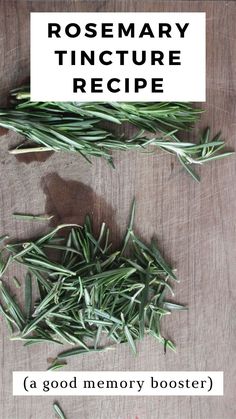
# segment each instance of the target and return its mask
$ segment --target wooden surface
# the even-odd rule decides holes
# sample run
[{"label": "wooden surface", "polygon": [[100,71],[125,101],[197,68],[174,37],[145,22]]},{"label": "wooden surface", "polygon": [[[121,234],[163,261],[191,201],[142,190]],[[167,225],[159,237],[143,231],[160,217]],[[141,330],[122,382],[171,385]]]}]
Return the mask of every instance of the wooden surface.
[{"label": "wooden surface", "polygon": [[[201,169],[201,185],[197,184],[181,170],[175,159],[161,153],[149,156],[136,153],[115,153],[116,170],[112,170],[102,161],[97,159],[91,167],[77,155],[63,153],[53,154],[45,161],[17,160],[6,151],[20,140],[14,133],[1,136],[0,179],[1,183],[0,202],[0,234],[7,233],[16,238],[27,238],[47,230],[45,224],[33,224],[12,220],[13,211],[39,213],[49,210],[57,213],[57,222],[80,219],[88,212],[92,213],[97,223],[105,220],[111,224],[114,243],[118,241],[125,227],[132,198],[137,196],[137,213],[136,224],[138,232],[147,240],[156,234],[164,254],[177,268],[181,283],[175,287],[177,301],[188,304],[190,312],[173,315],[165,323],[165,333],[177,343],[177,353],[168,352],[164,357],[162,347],[150,338],[139,344],[139,355],[135,359],[125,345],[108,353],[74,359],[69,362],[68,370],[225,370],[225,397],[100,398],[60,397],[59,400],[69,419],[236,419],[235,393],[236,389],[236,226],[236,178],[234,157],[210,164]],[[205,11],[207,15],[207,102],[203,105],[206,111],[194,133],[199,133],[199,127],[210,125],[215,133],[221,129],[229,147],[235,147],[236,132],[236,34],[235,30],[236,2],[230,1],[103,1],[1,1],[0,2],[0,93],[1,105],[5,105],[7,92],[29,77],[29,11]],[[1,320],[1,398],[0,417],[4,419],[34,419],[53,418],[51,397],[12,397],[12,370],[46,370],[47,358],[56,355],[58,349],[51,345],[25,348],[19,343],[9,341],[6,327]]]}]

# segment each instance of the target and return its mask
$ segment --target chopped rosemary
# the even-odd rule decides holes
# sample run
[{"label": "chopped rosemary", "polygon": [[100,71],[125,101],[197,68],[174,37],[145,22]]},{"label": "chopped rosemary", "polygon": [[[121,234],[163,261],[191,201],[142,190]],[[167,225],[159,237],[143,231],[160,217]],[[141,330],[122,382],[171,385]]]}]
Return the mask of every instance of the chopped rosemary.
[{"label": "chopped rosemary", "polygon": [[27,322],[31,317],[32,307],[32,280],[31,275],[29,272],[26,274],[25,281],[25,310],[26,318]]},{"label": "chopped rosemary", "polygon": [[55,359],[47,370],[48,371],[52,371],[63,368],[66,364],[67,366],[67,362],[63,360],[60,360],[56,359],[56,361]]},{"label": "chopped rosemary", "polygon": [[[229,156],[232,152],[223,151],[224,143],[219,134],[211,141],[209,137],[209,129],[205,132],[198,143],[180,141],[178,134],[179,130],[189,130],[198,119],[203,110],[195,109],[188,103],[114,103],[31,102],[29,88],[25,87],[14,90],[11,94],[15,104],[13,108],[0,110],[0,126],[10,129],[25,136],[27,140],[35,142],[40,145],[34,147],[30,144],[25,148],[25,143],[10,151],[13,154],[31,153],[41,151],[72,151],[77,152],[90,162],[90,156],[103,157],[113,166],[113,161],[110,151],[120,150],[138,149],[142,151],[149,146],[155,147],[171,154],[176,155],[180,163],[184,168],[195,180],[199,181],[199,176],[193,171],[192,164],[201,165],[209,161]],[[141,130],[132,137],[127,139],[124,133],[120,135],[114,135],[111,129],[100,127],[103,121],[121,125],[127,121]]]},{"label": "chopped rosemary", "polygon": [[[161,334],[161,321],[164,316],[176,310],[186,310],[184,306],[168,301],[167,293],[173,294],[171,282],[177,282],[176,275],[161,255],[153,241],[149,246],[144,243],[136,235],[133,227],[135,211],[135,204],[133,204],[130,220],[121,250],[113,251],[109,242],[109,229],[103,222],[98,236],[94,235],[91,220],[87,216],[83,226],[71,225],[61,225],[37,240],[26,243],[7,244],[4,249],[6,259],[26,266],[28,270],[25,281],[25,308],[24,313],[1,281],[0,285],[0,295],[2,300],[1,313],[14,331],[13,340],[22,340],[25,345],[47,342],[74,345],[73,349],[67,349],[59,353],[49,369],[56,369],[63,366],[65,358],[72,356],[105,351],[114,348],[112,342],[116,344],[127,343],[134,354],[136,354],[136,341],[141,339],[146,335],[152,336],[166,348],[175,349],[175,345]],[[35,302],[32,297],[32,284],[38,287],[39,297]],[[54,249],[56,253],[55,260],[47,253],[47,248]],[[56,234],[64,228],[67,232],[67,237]],[[65,242],[58,246],[58,239]],[[129,256],[125,253],[128,245]]]}]

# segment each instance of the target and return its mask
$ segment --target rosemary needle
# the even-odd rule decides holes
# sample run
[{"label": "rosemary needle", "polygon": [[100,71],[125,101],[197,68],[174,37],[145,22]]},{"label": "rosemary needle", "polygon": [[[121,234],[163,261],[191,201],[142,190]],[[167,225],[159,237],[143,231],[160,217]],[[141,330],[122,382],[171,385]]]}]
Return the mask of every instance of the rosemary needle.
[{"label": "rosemary needle", "polygon": [[9,236],[8,235],[4,235],[0,237],[0,243],[4,242],[5,240],[9,238]]},{"label": "rosemary needle", "polygon": [[16,288],[20,288],[21,287],[21,283],[19,281],[16,277],[13,277],[13,281],[16,287]]},{"label": "rosemary needle", "polygon": [[25,281],[25,312],[27,321],[29,321],[31,317],[32,305],[32,280],[31,275],[29,272],[26,274]]},{"label": "rosemary needle", "polygon": [[67,358],[70,356],[74,356],[89,353],[98,352],[102,352],[115,348],[108,347],[104,347],[106,348],[96,348],[98,349],[92,348],[84,349],[78,348],[62,352],[58,354],[57,359],[60,360],[66,358]]},{"label": "rosemary needle", "polygon": [[60,361],[57,359],[56,359],[47,370],[48,371],[52,371],[63,368],[66,364],[67,365],[66,361]]},{"label": "rosemary needle", "polygon": [[66,417],[59,404],[57,403],[59,402],[54,402],[53,407],[54,411],[59,419],[66,419]]}]

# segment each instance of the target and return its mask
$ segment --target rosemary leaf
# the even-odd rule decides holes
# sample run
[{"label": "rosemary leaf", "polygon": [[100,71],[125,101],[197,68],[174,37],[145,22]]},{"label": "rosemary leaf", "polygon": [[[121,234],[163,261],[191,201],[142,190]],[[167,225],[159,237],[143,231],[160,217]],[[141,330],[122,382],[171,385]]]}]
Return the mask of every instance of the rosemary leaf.
[{"label": "rosemary leaf", "polygon": [[52,364],[47,370],[48,371],[52,371],[63,368],[66,364],[67,365],[66,361],[57,361],[59,360],[56,361],[53,363]]},{"label": "rosemary leaf", "polygon": [[[192,141],[184,142],[179,140],[179,130],[189,131],[199,118],[203,110],[195,109],[188,103],[125,103],[119,102],[105,103],[37,102],[30,102],[29,88],[24,86],[12,92],[12,98],[15,103],[13,108],[0,110],[0,126],[10,129],[24,136],[29,142],[28,146],[22,145],[9,152],[13,154],[31,153],[41,151],[60,151],[77,152],[91,164],[91,156],[104,158],[114,167],[111,152],[117,150],[143,150],[148,147],[157,148],[176,156],[181,164],[194,180],[199,181],[199,177],[190,165],[201,164],[214,160],[230,156],[232,152],[223,150],[224,142],[218,134],[211,142],[209,128],[204,132],[197,144]],[[100,128],[103,121],[121,125],[128,123],[140,129],[133,137],[127,138],[123,132],[120,136],[113,134],[112,130],[106,127]],[[146,132],[152,133],[151,138]],[[31,145],[37,143],[36,147]]]},{"label": "rosemary leaf", "polygon": [[19,281],[16,277],[13,277],[13,281],[16,287],[16,288],[20,288],[21,287],[21,283]]},{"label": "rosemary leaf", "polygon": [[30,273],[29,272],[26,274],[25,281],[25,308],[26,320],[29,321],[30,317],[31,319],[32,305],[32,281]]},{"label": "rosemary leaf", "polygon": [[136,355],[137,353],[136,347],[131,333],[127,325],[125,325],[124,328],[125,335],[127,339],[127,341],[129,344],[134,354]]},{"label": "rosemary leaf", "polygon": [[54,402],[53,407],[54,411],[56,414],[58,418],[59,419],[66,419],[66,415],[65,417],[64,413],[61,408],[57,402]]},{"label": "rosemary leaf", "polygon": [[0,281],[0,291],[4,302],[6,306],[7,311],[12,318],[19,329],[21,331],[25,323],[25,318],[20,308],[13,297],[10,294],[7,289],[4,285],[2,281]]}]

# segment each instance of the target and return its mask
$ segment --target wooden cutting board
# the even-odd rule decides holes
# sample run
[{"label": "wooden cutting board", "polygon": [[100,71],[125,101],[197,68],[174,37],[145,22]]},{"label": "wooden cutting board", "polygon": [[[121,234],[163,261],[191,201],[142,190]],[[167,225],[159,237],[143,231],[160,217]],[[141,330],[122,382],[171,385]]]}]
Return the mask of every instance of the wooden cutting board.
[{"label": "wooden cutting board", "polygon": [[[197,184],[181,169],[175,158],[159,152],[153,155],[117,152],[114,157],[116,170],[111,169],[104,161],[95,158],[91,166],[77,155],[62,153],[43,155],[18,159],[8,154],[8,149],[19,142],[19,136],[1,131],[0,176],[0,235],[6,233],[15,238],[28,238],[46,231],[48,226],[42,223],[15,221],[12,216],[12,212],[41,213],[47,210],[56,214],[56,222],[81,221],[87,212],[93,215],[96,224],[105,221],[110,222],[114,244],[118,243],[125,228],[132,199],[136,196],[137,204],[136,229],[144,239],[150,239],[154,234],[158,237],[161,248],[166,256],[178,270],[178,275],[181,281],[175,288],[177,301],[188,304],[190,311],[171,316],[165,323],[166,336],[173,339],[177,346],[177,353],[163,354],[163,348],[151,339],[147,339],[138,345],[139,354],[135,359],[125,345],[107,353],[77,358],[69,361],[68,370],[225,370],[225,397],[101,398],[58,398],[69,419],[232,419],[236,418],[235,389],[236,365],[235,361],[236,337],[236,166],[234,157],[215,162],[199,169],[201,183]],[[0,105],[7,105],[7,92],[29,78],[29,17],[31,11],[121,11],[125,12],[146,11],[205,11],[207,18],[207,101],[203,106],[206,111],[194,133],[195,138],[199,133],[199,128],[211,125],[214,134],[221,130],[229,148],[235,148],[236,138],[236,24],[236,1],[230,1],[89,1],[49,1],[1,0],[0,5]],[[48,367],[47,359],[56,355],[57,349],[53,344],[24,348],[21,343],[9,341],[7,329],[1,319],[1,395],[0,418],[5,419],[34,419],[53,418],[51,397],[12,397],[12,370],[44,370]],[[18,270],[13,273],[20,279],[23,273]]]}]

